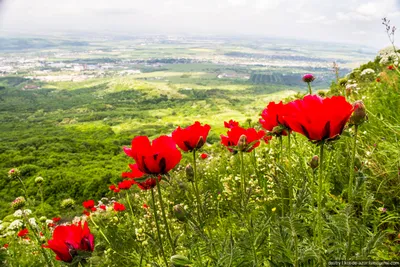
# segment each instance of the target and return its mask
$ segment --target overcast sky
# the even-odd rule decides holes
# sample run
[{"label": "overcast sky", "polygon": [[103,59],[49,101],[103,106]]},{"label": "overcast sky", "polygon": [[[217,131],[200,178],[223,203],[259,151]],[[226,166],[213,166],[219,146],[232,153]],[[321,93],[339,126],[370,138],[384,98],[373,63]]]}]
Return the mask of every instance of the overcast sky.
[{"label": "overcast sky", "polygon": [[103,33],[138,34],[182,34],[203,35],[207,34],[218,35],[249,35],[297,38],[327,41],[349,42],[372,46],[378,48],[387,46],[389,42],[381,24],[381,18],[387,16],[400,30],[400,0],[0,0],[4,4],[0,5],[0,32],[19,34],[23,33],[38,34],[42,33],[88,31]]}]

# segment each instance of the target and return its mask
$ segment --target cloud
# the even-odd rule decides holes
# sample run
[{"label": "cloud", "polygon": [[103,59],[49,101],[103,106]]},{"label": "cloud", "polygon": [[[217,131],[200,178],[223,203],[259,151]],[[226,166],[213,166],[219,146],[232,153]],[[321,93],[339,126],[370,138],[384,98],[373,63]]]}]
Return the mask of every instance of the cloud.
[{"label": "cloud", "polygon": [[[310,0],[160,0],[133,1],[129,0],[70,0],[66,1],[48,0],[5,0],[3,11],[0,15],[0,31],[7,32],[46,33],[72,31],[90,31],[99,33],[144,34],[177,34],[250,35],[299,38],[328,41],[341,41],[375,45],[380,46],[386,42],[385,37],[382,33],[381,18],[387,16],[400,26],[400,0],[338,0],[332,1]],[[364,35],[354,33],[363,31],[369,34]],[[375,38],[367,38],[371,34]]]}]

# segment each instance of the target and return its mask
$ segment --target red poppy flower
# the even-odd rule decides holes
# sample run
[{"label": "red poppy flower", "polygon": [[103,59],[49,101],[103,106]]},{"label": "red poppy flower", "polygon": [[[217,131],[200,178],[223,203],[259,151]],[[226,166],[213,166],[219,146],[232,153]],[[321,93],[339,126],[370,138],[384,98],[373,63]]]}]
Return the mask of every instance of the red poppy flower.
[{"label": "red poppy flower", "polygon": [[144,173],[153,175],[156,174],[166,174],[177,165],[180,161],[182,156],[180,152],[176,147],[176,145],[172,138],[167,136],[161,136],[155,139],[151,143],[147,136],[139,136],[132,139],[132,148],[123,148],[126,154],[131,157],[135,160],[139,170]]},{"label": "red poppy flower", "polygon": [[126,180],[123,181],[118,183],[118,189],[125,190],[127,190],[131,188],[132,184],[130,181]]},{"label": "red poppy flower", "polygon": [[381,82],[381,80],[378,76],[378,78],[376,78],[376,82],[379,82],[377,83]]},{"label": "red poppy flower", "polygon": [[55,227],[55,224],[53,223],[49,223],[48,226],[50,228]]},{"label": "red poppy flower", "polygon": [[389,65],[387,68],[390,70],[394,70],[394,66],[393,65]]},{"label": "red poppy flower", "polygon": [[202,153],[201,156],[202,159],[206,159],[208,156],[208,154],[204,153]]},{"label": "red poppy flower", "polygon": [[93,208],[95,204],[94,200],[86,200],[88,201],[84,201],[83,204],[84,208],[89,209]]},{"label": "red poppy flower", "polygon": [[41,235],[39,236],[44,236],[43,232],[38,233]]},{"label": "red poppy flower", "polygon": [[92,210],[90,211],[94,212],[98,209],[95,207],[94,207],[90,209]]},{"label": "red poppy flower", "polygon": [[272,138],[272,136],[265,135],[263,138],[264,141],[267,145],[269,142]]},{"label": "red poppy flower", "polygon": [[52,249],[56,254],[56,259],[66,262],[72,262],[78,251],[85,251],[92,252],[94,249],[94,236],[90,232],[87,222],[84,223],[83,228],[80,221],[79,225],[64,225],[56,227],[53,233],[52,239],[48,240],[48,245],[43,246],[43,247]]},{"label": "red poppy flower", "polygon": [[[129,180],[131,184],[135,184],[142,190],[148,190],[153,188],[156,186],[156,182],[155,178],[149,177],[147,179],[143,178],[145,174],[139,170],[137,164],[129,164],[129,166],[131,170],[131,172],[126,172],[122,173],[122,177],[131,179]],[[159,181],[161,181],[161,176],[158,176]]]},{"label": "red poppy flower", "polygon": [[283,119],[291,113],[289,104],[283,104],[282,101],[277,104],[274,102],[270,102],[267,106],[262,112],[261,117],[259,121],[263,128],[272,134],[278,136],[287,135],[287,131],[290,130],[288,123]]},{"label": "red poppy flower", "polygon": [[26,237],[24,236],[28,235],[29,232],[28,229],[25,228],[25,229],[20,230],[17,235],[19,237]]},{"label": "red poppy flower", "polygon": [[188,152],[199,149],[205,144],[208,134],[210,130],[210,126],[206,124],[203,127],[197,120],[194,124],[183,129],[179,126],[172,134],[173,141],[175,141],[179,148],[186,152]]},{"label": "red poppy flower", "polygon": [[249,152],[260,145],[260,141],[259,140],[263,138],[265,134],[265,132],[261,130],[257,132],[254,128],[245,129],[241,127],[233,127],[227,132],[227,136],[221,135],[221,143],[227,147],[230,152],[237,153],[238,151]]},{"label": "red poppy flower", "polygon": [[9,246],[9,244],[5,244],[4,243],[3,248],[7,249]]},{"label": "red poppy flower", "polygon": [[120,191],[120,189],[119,188],[115,188],[113,191],[115,192],[113,193],[119,193]]},{"label": "red poppy flower", "polygon": [[104,205],[100,205],[99,208],[105,211],[106,210],[106,206]]},{"label": "red poppy flower", "polygon": [[230,129],[234,127],[238,127],[239,125],[239,123],[237,121],[231,120],[228,122],[224,121],[224,127]]},{"label": "red poppy flower", "polygon": [[312,141],[319,142],[317,141],[331,140],[336,139],[342,132],[353,111],[353,106],[345,100],[344,96],[336,96],[329,98],[322,98],[316,95],[306,95],[303,100],[296,100],[289,103],[294,112],[289,116],[285,118],[292,130],[302,134]]},{"label": "red poppy flower", "polygon": [[116,189],[116,186],[114,185],[110,185],[109,188],[112,192],[113,191]]},{"label": "red poppy flower", "polygon": [[60,217],[55,217],[51,219],[53,220],[52,221],[55,223],[59,222],[61,219]]},{"label": "red poppy flower", "polygon": [[90,216],[90,212],[86,210],[85,211],[84,209],[83,214],[89,217]]},{"label": "red poppy flower", "polygon": [[126,209],[124,205],[120,203],[116,202],[114,202],[113,209],[114,207],[114,211],[124,211]]},{"label": "red poppy flower", "polygon": [[125,178],[133,179],[136,178],[142,178],[144,175],[144,173],[140,171],[137,164],[129,164],[129,168],[131,169],[131,172],[126,172],[122,173],[122,177]]},{"label": "red poppy flower", "polygon": [[148,209],[150,207],[146,204],[142,204],[144,205],[142,206],[144,209]]}]

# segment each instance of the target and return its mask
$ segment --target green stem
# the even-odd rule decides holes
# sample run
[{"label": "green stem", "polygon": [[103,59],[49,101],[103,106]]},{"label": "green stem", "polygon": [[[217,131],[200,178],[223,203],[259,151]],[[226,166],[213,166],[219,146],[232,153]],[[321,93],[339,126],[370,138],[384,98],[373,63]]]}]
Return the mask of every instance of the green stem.
[{"label": "green stem", "polygon": [[245,183],[244,166],[244,162],[243,151],[240,151],[239,153],[240,159],[241,175],[241,179],[242,197],[243,207],[245,207],[246,189]]},{"label": "green stem", "polygon": [[293,190],[293,183],[291,175],[291,135],[289,131],[288,134],[288,176],[289,202],[289,208],[291,215],[293,212],[293,195],[294,197]]},{"label": "green stem", "polygon": [[95,222],[92,217],[93,216],[87,216],[89,217],[91,221],[94,225],[96,229],[99,229],[99,231],[102,235],[109,245],[111,245],[110,241],[108,239],[102,230]]},{"label": "green stem", "polygon": [[[282,217],[284,216],[285,212],[285,204],[286,206],[285,199],[285,187],[282,183],[281,186],[281,190],[282,208]],[[283,143],[282,136],[279,136],[280,148],[279,160],[280,162],[280,167],[282,167],[283,161]]]},{"label": "green stem", "polygon": [[158,195],[160,203],[161,211],[163,219],[165,226],[168,239],[172,250],[174,255],[176,254],[175,248],[169,229],[169,227],[165,212],[163,200],[161,192],[160,184],[158,180],[158,177],[155,177],[156,183],[157,185]]},{"label": "green stem", "polygon": [[355,160],[356,150],[356,146],[358,130],[358,126],[356,124],[355,126],[355,131],[354,138],[352,155],[350,167],[350,174],[348,190],[348,200],[350,204],[352,204],[353,190],[354,174]]},{"label": "green stem", "polygon": [[[30,231],[34,236],[38,245],[40,248],[42,252],[44,258],[47,264],[47,266],[51,267],[54,266],[48,256],[45,249],[41,246],[40,236],[40,232],[31,225],[26,215],[25,210],[22,209],[22,212],[25,223]],[[35,231],[36,230],[38,231]]]},{"label": "green stem", "polygon": [[309,94],[312,95],[312,91],[310,82],[306,83],[308,84]]},{"label": "green stem", "polygon": [[126,199],[129,206],[131,213],[132,219],[134,222],[134,214],[133,210],[130,200],[130,198],[127,190],[126,192]]},{"label": "green stem", "polygon": [[196,154],[196,150],[193,150],[193,161],[194,179],[194,189],[197,202],[197,213],[198,211],[199,224],[201,224],[201,218],[204,214],[200,197],[199,192],[197,180],[197,173]]},{"label": "green stem", "polygon": [[[151,191],[152,201],[153,205],[153,209],[154,215],[157,231],[157,233],[160,245],[160,249],[161,251],[162,257],[167,267],[168,267],[168,262],[165,256],[163,245],[160,232],[159,221],[158,217],[156,204],[155,201],[154,192],[154,188],[152,188]],[[158,177],[155,177],[156,181],[158,181]]]},{"label": "green stem", "polygon": [[[320,146],[320,163],[319,168],[318,193],[318,200],[317,198],[318,204],[317,202],[318,207],[317,226],[317,234],[318,246],[321,250],[322,246],[322,201],[323,181],[323,171],[324,151],[324,141]],[[320,260],[321,260],[321,255],[319,256]]]},{"label": "green stem", "polygon": [[27,189],[21,178],[18,176],[17,177],[18,179],[23,186],[26,200],[29,201],[28,198]]},{"label": "green stem", "polygon": [[43,191],[43,187],[44,186],[40,185],[41,202],[41,208],[43,215],[44,213],[44,198]]}]

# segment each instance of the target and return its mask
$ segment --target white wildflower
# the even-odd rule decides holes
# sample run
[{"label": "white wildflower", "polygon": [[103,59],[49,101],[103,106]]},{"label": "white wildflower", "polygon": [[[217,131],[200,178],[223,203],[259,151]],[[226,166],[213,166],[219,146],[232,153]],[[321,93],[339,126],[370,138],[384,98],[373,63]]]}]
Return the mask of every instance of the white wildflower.
[{"label": "white wildflower", "polygon": [[22,220],[16,219],[18,220],[13,221],[8,227],[7,229],[10,230],[15,230],[20,228],[20,226],[21,228],[23,224]]}]

